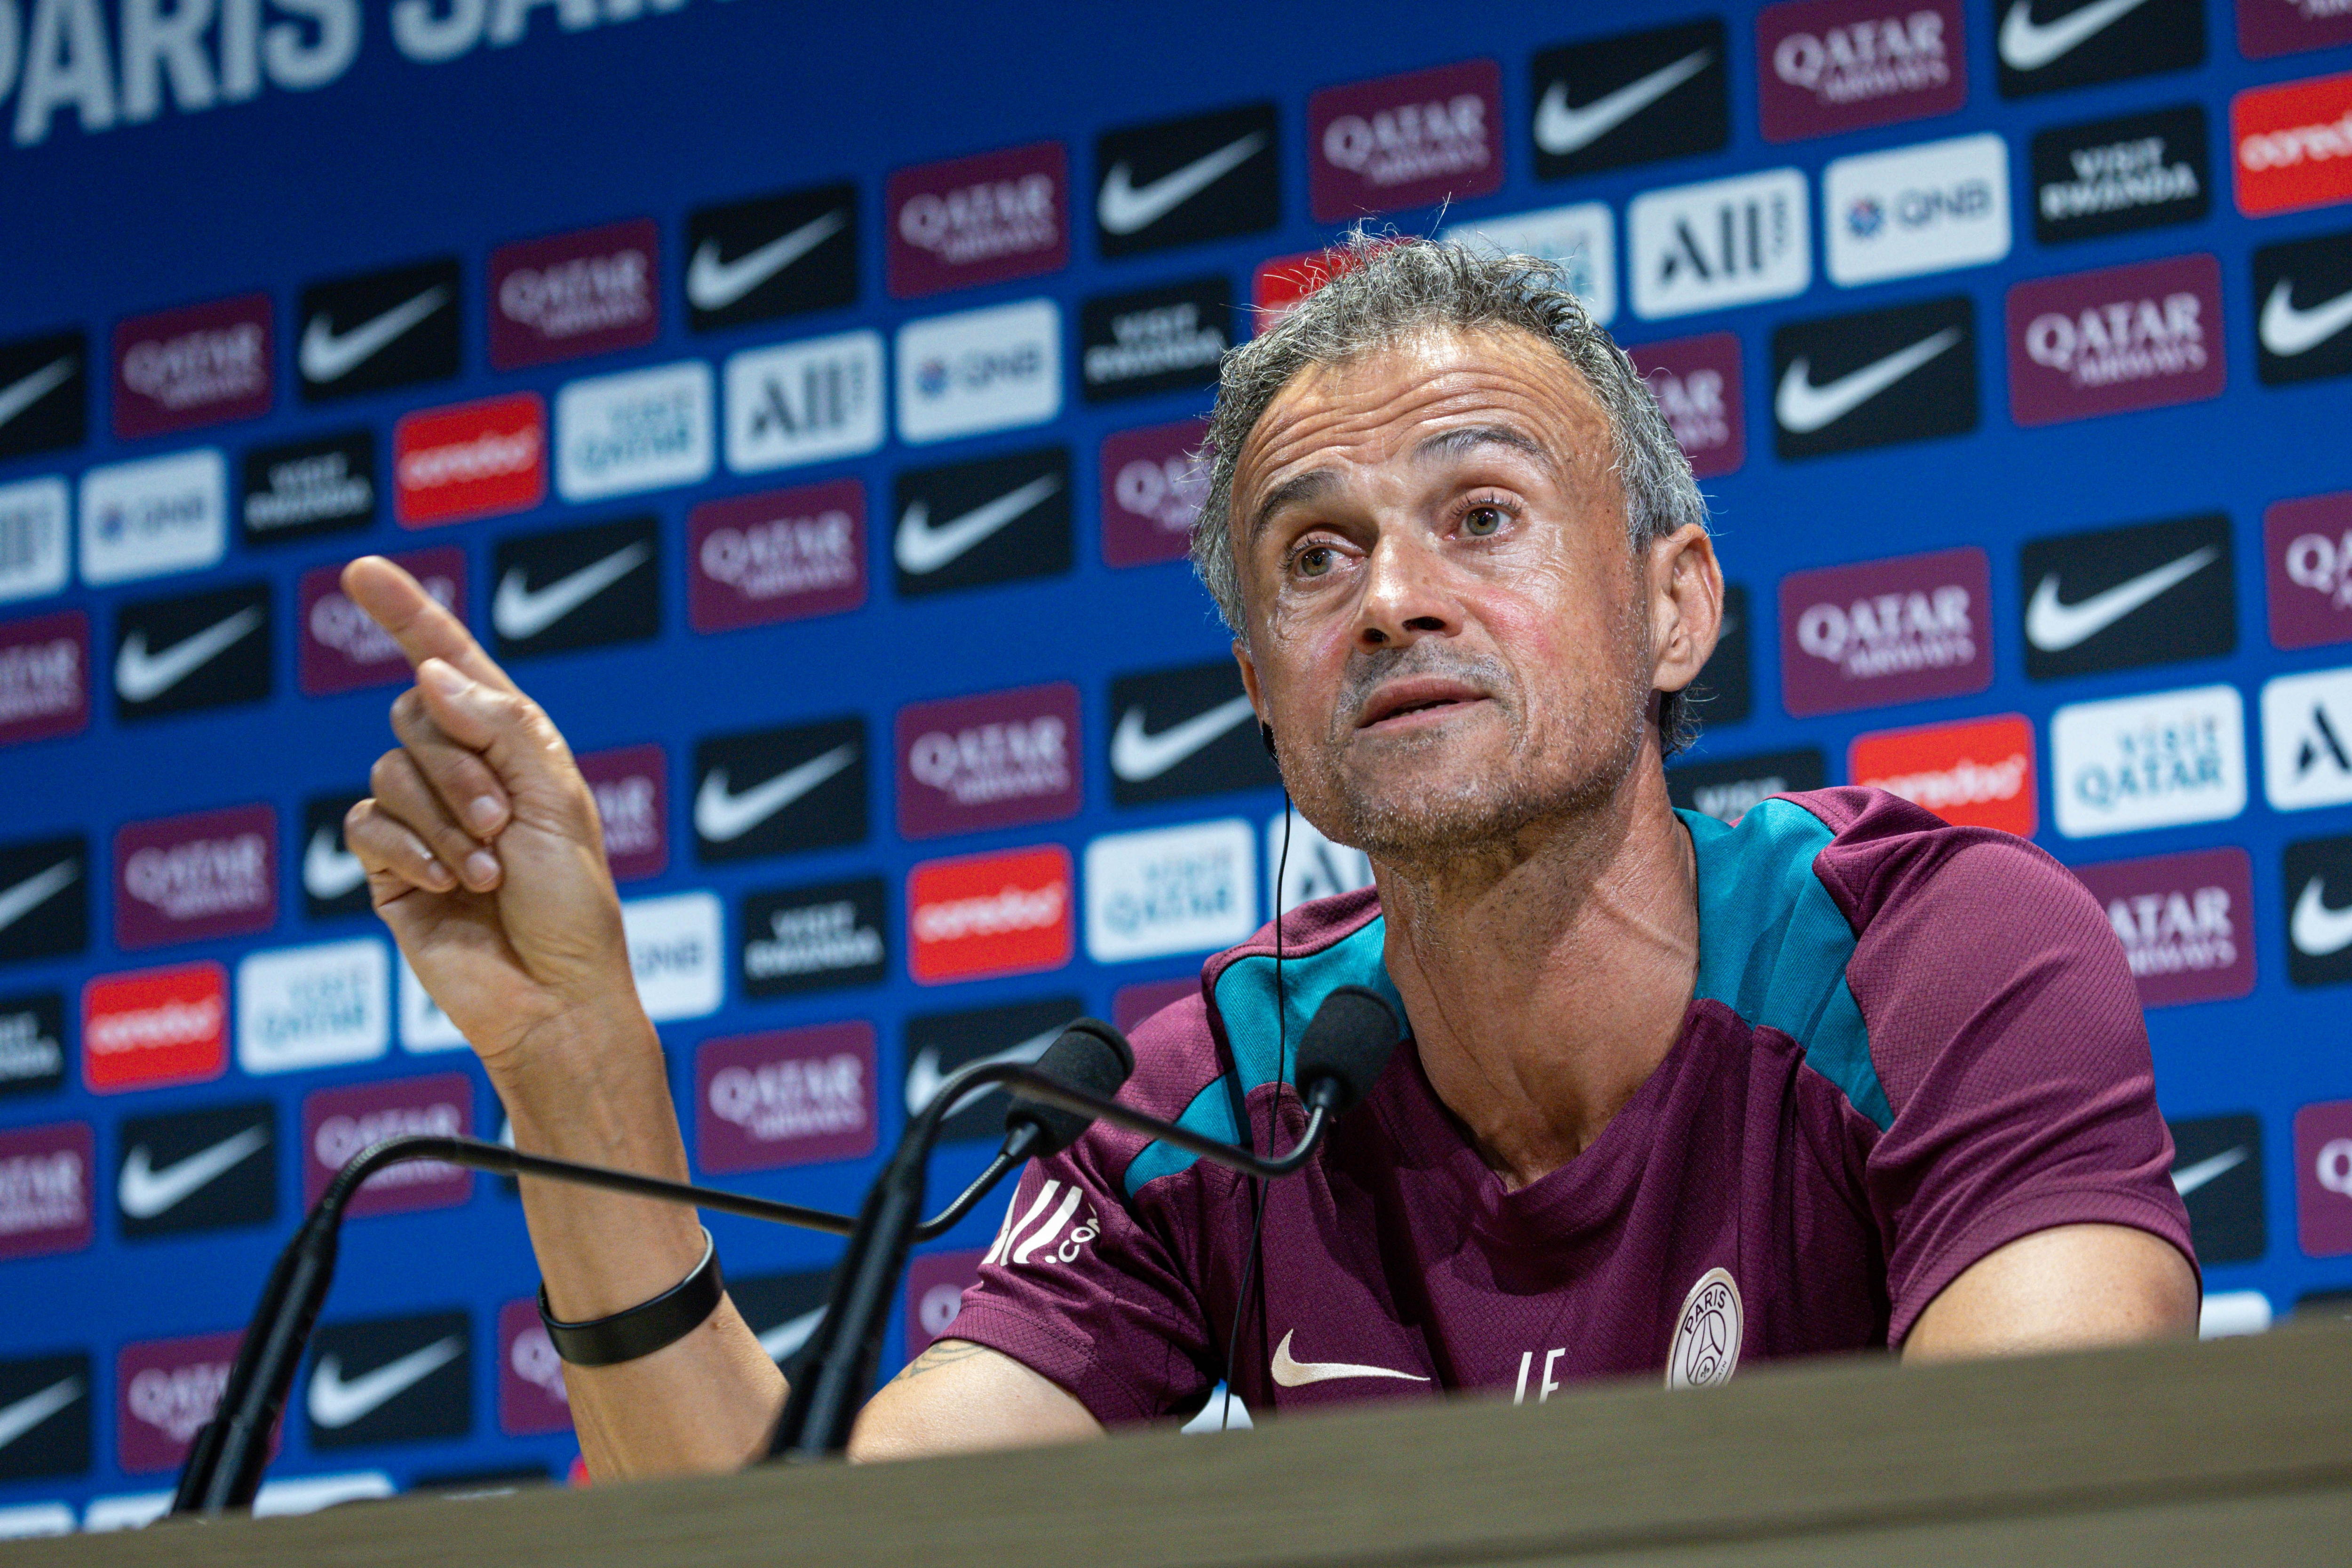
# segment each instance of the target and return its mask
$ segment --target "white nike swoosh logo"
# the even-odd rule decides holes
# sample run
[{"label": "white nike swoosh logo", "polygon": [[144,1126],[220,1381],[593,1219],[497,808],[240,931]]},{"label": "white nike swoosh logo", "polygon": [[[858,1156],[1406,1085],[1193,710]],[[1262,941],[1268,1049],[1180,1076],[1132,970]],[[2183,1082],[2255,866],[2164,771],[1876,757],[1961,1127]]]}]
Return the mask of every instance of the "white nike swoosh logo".
[{"label": "white nike swoosh logo", "polygon": [[[906,1081],[906,1098],[909,1116],[919,1114],[930,1103],[950,1074],[941,1070],[940,1051],[934,1047],[927,1047],[910,1062]],[[960,1064],[957,1071],[978,1065],[1002,1063],[1029,1065],[1039,1059],[1063,1032],[1060,1026],[1037,1034],[1003,1050]],[[965,1093],[950,1110],[950,1115],[999,1087],[983,1084]]]},{"label": "white nike swoosh logo", "polygon": [[1242,722],[1253,713],[1249,700],[1244,693],[1156,734],[1147,734],[1142,707],[1129,707],[1123,715],[1113,737],[1110,758],[1113,773],[1122,781],[1139,784],[1160,776]]},{"label": "white nike swoosh logo", "polygon": [[307,1405],[313,1425],[338,1430],[365,1416],[457,1356],[463,1348],[462,1337],[451,1334],[348,1382],[342,1380],[340,1358],[331,1354],[320,1357],[308,1388]]},{"label": "white nike swoosh logo", "polygon": [[730,262],[721,261],[718,241],[707,238],[698,246],[689,266],[687,282],[688,299],[696,309],[707,312],[727,309],[845,226],[846,214],[837,209],[812,220]]},{"label": "white nike swoosh logo", "polygon": [[1428,1383],[1428,1377],[1383,1367],[1341,1363],[1302,1363],[1292,1358],[1290,1348],[1295,1330],[1287,1332],[1277,1347],[1271,1363],[1271,1374],[1277,1384],[1286,1387],[1297,1387],[1319,1382],[1352,1378],[1387,1378]]},{"label": "white nike swoosh logo", "polygon": [[39,905],[75,881],[79,874],[78,863],[70,859],[59,863],[13,886],[0,894],[0,931],[5,931]]},{"label": "white nike swoosh logo", "polygon": [[147,1220],[167,1211],[265,1146],[269,1137],[266,1127],[257,1125],[158,1170],[151,1169],[151,1152],[143,1143],[130,1150],[118,1183],[118,1196],[122,1212],[133,1219]]},{"label": "white nike swoosh logo", "polygon": [[2139,6],[2145,0],[2097,0],[2050,24],[2036,24],[2032,16],[2030,0],[2015,0],[2004,17],[1999,37],[1999,51],[2004,62],[2018,71],[2032,71],[2052,63]]},{"label": "white nike swoosh logo", "polygon": [[730,794],[727,769],[716,768],[704,777],[696,795],[694,816],[697,831],[707,843],[727,843],[739,837],[851,764],[856,755],[856,742],[845,742],[740,794]]},{"label": "white nike swoosh logo", "polygon": [[314,315],[308,323],[299,347],[299,365],[305,378],[315,384],[337,381],[439,309],[449,296],[446,289],[438,285],[343,333],[335,333],[326,314]]},{"label": "white nike swoosh logo", "polygon": [[265,616],[259,606],[249,606],[158,653],[149,653],[144,629],[134,629],[125,639],[118,656],[115,671],[117,691],[124,701],[142,704],[163,695],[210,660],[260,626]]},{"label": "white nike swoosh logo", "polygon": [[1705,68],[1712,58],[1712,50],[1701,50],[1662,67],[1585,105],[1572,109],[1568,103],[1565,82],[1553,81],[1538,106],[1533,131],[1539,149],[1555,156],[1581,150]]},{"label": "white nike swoosh logo", "polygon": [[48,1387],[27,1395],[0,1409],[0,1448],[4,1448],[26,1433],[80,1397],[83,1391],[82,1380],[78,1376],[69,1376]]},{"label": "white nike swoosh logo", "polygon": [[360,885],[365,879],[364,868],[356,856],[341,847],[337,832],[322,826],[314,832],[306,847],[302,872],[304,887],[312,898],[325,903],[341,898]]},{"label": "white nike swoosh logo", "polygon": [[2290,930],[2294,947],[2309,957],[2326,957],[2352,945],[2352,905],[2339,910],[2328,907],[2322,899],[2323,878],[2314,877],[2304,888],[2292,916]]},{"label": "white nike swoosh logo", "polygon": [[2249,1158],[2251,1151],[2242,1145],[2188,1166],[2176,1169],[2171,1177],[2177,1194],[2184,1198]]},{"label": "white nike swoosh logo", "polygon": [[824,1318],[826,1308],[820,1306],[784,1321],[758,1335],[759,1344],[770,1359],[780,1363],[800,1349],[806,1342]]},{"label": "white nike swoosh logo", "polygon": [[1241,164],[1266,145],[1267,139],[1263,132],[1253,132],[1137,188],[1131,184],[1131,167],[1122,161],[1109,170],[1098,196],[1097,216],[1101,227],[1114,235],[1128,236],[1151,224]]},{"label": "white nike swoosh logo", "polygon": [[1819,387],[1811,384],[1810,356],[1800,356],[1790,364],[1780,382],[1775,399],[1775,415],[1781,426],[1793,435],[1807,435],[1824,428],[1962,341],[1961,329],[1951,327]]},{"label": "white nike swoosh logo", "polygon": [[4,426],[71,376],[74,366],[74,359],[68,355],[31,373],[0,391],[0,426]]},{"label": "white nike swoosh logo", "polygon": [[2219,558],[2221,551],[2210,545],[2072,605],[2059,601],[2059,574],[2048,574],[2039,582],[2026,612],[2025,628],[2028,641],[2039,650],[2054,653],[2071,649]]},{"label": "white nike swoosh logo", "polygon": [[896,560],[902,571],[920,576],[942,568],[1059,490],[1061,480],[1057,474],[1048,474],[936,527],[929,525],[928,503],[919,500],[909,504],[902,515],[894,543]]},{"label": "white nike swoosh logo", "polygon": [[2263,347],[2275,356],[2289,357],[2303,354],[2352,325],[2352,290],[2339,295],[2326,302],[2308,309],[2299,309],[2292,303],[2293,279],[2282,279],[2273,286],[2261,314],[2259,331]]},{"label": "white nike swoosh logo", "polygon": [[642,542],[628,546],[534,591],[527,586],[527,574],[522,567],[510,567],[502,577],[493,600],[493,625],[501,637],[511,642],[524,641],[539,634],[652,557],[652,546]]}]

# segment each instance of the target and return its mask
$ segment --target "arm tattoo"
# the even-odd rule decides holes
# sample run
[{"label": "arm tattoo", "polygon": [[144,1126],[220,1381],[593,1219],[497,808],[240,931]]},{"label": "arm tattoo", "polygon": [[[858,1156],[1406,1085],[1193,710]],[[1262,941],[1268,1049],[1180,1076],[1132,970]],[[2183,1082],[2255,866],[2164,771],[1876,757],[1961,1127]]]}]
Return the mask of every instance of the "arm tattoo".
[{"label": "arm tattoo", "polygon": [[908,1381],[944,1366],[986,1352],[987,1347],[968,1342],[949,1340],[936,1342],[903,1369],[893,1381]]}]

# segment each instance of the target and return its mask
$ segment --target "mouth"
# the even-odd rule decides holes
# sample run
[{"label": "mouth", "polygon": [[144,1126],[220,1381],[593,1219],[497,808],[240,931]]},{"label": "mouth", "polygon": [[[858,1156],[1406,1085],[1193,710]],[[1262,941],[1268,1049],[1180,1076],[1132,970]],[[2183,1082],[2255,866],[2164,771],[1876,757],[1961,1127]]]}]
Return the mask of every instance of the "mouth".
[{"label": "mouth", "polygon": [[1460,681],[1433,677],[1419,677],[1395,680],[1378,689],[1361,710],[1357,726],[1360,732],[1393,733],[1439,723],[1474,706],[1491,700],[1486,694]]}]

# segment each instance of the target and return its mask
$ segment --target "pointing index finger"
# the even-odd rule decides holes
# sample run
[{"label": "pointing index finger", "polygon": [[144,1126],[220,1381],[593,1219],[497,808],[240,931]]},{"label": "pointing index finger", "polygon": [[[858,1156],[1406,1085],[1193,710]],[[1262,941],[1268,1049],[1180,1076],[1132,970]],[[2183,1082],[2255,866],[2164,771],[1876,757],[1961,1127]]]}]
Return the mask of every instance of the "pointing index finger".
[{"label": "pointing index finger", "polygon": [[343,569],[340,582],[345,595],[394,639],[414,668],[428,658],[440,658],[473,679],[506,691],[520,690],[455,616],[430,596],[412,574],[382,555],[366,555],[352,561]]}]

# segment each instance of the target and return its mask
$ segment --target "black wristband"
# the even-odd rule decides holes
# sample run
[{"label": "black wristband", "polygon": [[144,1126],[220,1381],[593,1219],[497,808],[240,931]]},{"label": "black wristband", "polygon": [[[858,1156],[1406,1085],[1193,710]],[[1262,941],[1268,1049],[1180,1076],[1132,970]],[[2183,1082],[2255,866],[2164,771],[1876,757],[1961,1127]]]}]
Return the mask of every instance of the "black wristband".
[{"label": "black wristband", "polygon": [[713,1242],[705,1228],[705,1253],[696,1268],[675,1287],[640,1304],[600,1319],[571,1323],[558,1321],[551,1314],[543,1281],[536,1297],[540,1316],[555,1350],[565,1363],[602,1367],[640,1358],[679,1340],[707,1321],[720,1300],[723,1286]]}]

